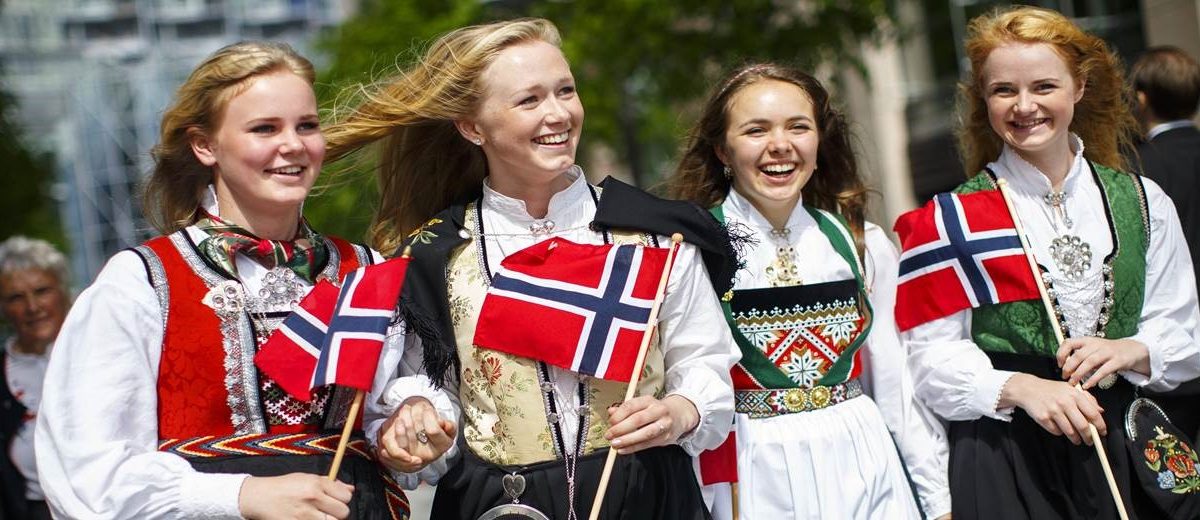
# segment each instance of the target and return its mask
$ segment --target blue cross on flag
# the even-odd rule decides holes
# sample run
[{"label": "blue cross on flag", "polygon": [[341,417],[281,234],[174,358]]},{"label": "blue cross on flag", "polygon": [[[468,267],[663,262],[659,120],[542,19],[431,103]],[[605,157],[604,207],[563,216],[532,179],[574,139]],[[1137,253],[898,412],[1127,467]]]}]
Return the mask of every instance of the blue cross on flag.
[{"label": "blue cross on flag", "polygon": [[504,259],[485,296],[474,338],[476,346],[543,361],[578,373],[616,381],[630,382],[640,344],[646,331],[659,280],[665,267],[668,249],[635,245],[585,245],[558,238],[552,238],[515,253]]},{"label": "blue cross on flag", "polygon": [[902,246],[895,315],[898,327],[902,330],[966,309],[983,305],[1039,298],[1039,294],[1012,218],[999,190],[988,190],[967,194],[940,193],[922,207],[900,216],[894,227]]}]

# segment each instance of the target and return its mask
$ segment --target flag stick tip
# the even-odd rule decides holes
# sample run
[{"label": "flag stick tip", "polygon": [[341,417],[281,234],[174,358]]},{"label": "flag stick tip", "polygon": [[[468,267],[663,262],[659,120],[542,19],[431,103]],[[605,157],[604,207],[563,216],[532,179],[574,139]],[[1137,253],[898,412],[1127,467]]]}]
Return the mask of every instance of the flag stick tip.
[{"label": "flag stick tip", "polygon": [[680,233],[674,233],[671,237],[672,242],[675,243],[679,243],[683,241],[683,235]]},{"label": "flag stick tip", "polygon": [[411,256],[411,245],[407,246],[405,246],[401,256],[403,258],[407,258]]},{"label": "flag stick tip", "polygon": [[1005,179],[999,179],[996,181],[998,186],[1003,186],[1008,184],[1008,181]]}]

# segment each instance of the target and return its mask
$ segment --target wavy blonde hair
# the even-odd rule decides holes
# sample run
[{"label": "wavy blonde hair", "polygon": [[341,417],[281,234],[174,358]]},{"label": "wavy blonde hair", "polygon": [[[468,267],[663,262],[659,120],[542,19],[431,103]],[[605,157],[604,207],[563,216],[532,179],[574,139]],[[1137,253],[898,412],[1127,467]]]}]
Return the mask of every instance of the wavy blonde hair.
[{"label": "wavy blonde hair", "polygon": [[973,71],[967,81],[960,83],[958,101],[959,128],[957,134],[961,155],[968,177],[980,171],[1000,154],[1003,142],[990,126],[984,88],[983,66],[993,49],[1010,43],[1047,44],[1063,59],[1077,84],[1084,87],[1084,95],[1077,104],[1069,129],[1083,140],[1086,159],[1123,171],[1129,170],[1123,151],[1131,149],[1139,130],[1137,122],[1131,111],[1132,93],[1124,78],[1122,63],[1101,38],[1085,32],[1060,13],[1047,9],[1032,7],[1017,7],[997,10],[970,20],[964,46]]},{"label": "wavy blonde hair", "polygon": [[191,147],[191,132],[214,133],[219,126],[228,102],[246,89],[254,77],[281,71],[288,71],[302,77],[311,85],[316,80],[313,65],[290,46],[282,42],[248,41],[229,45],[218,50],[196,67],[176,92],[174,99],[162,116],[159,141],[150,152],[156,165],[143,188],[143,210],[146,218],[160,233],[169,234],[194,222],[202,191],[212,180],[212,170],[196,158]]},{"label": "wavy blonde hair", "polygon": [[455,121],[475,114],[483,94],[482,74],[504,49],[516,44],[533,41],[542,41],[558,46],[562,43],[557,29],[549,20],[529,18],[459,28],[437,38],[414,65],[371,85],[356,85],[342,94],[350,100],[347,107],[340,100],[335,111],[335,122],[325,132],[330,160],[339,160],[372,143],[377,143],[379,168],[375,171],[380,191],[379,204],[370,231],[370,242],[378,251],[396,251],[404,238],[439,211],[452,204],[478,195],[487,172],[485,158],[481,150],[464,139],[455,126]]}]

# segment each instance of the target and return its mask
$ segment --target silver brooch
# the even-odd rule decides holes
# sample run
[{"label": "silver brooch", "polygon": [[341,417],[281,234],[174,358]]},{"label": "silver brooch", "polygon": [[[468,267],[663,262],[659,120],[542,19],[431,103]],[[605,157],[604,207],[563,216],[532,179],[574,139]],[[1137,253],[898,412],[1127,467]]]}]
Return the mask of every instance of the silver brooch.
[{"label": "silver brooch", "polygon": [[232,280],[225,280],[218,283],[211,288],[202,299],[202,303],[213,309],[219,314],[227,315],[231,314],[240,313],[245,307],[245,296],[242,286],[238,281]]},{"label": "silver brooch", "polygon": [[300,301],[305,292],[304,287],[297,275],[290,269],[283,267],[276,267],[264,275],[261,287],[258,292],[258,296],[264,306],[268,308],[278,308],[286,305],[290,306]]},{"label": "silver brooch", "polygon": [[1090,267],[1092,260],[1090,245],[1078,236],[1072,235],[1063,235],[1053,239],[1050,248],[1050,253],[1065,278],[1070,281],[1078,281],[1083,279],[1085,273]]}]

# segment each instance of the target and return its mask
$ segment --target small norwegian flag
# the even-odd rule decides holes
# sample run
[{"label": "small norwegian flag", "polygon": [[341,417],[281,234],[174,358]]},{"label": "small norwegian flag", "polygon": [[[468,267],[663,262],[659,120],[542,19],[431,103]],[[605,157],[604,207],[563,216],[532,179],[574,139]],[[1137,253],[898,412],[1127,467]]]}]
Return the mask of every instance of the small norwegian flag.
[{"label": "small norwegian flag", "polygon": [[723,443],[716,448],[702,452],[695,459],[695,469],[701,485],[710,485],[720,483],[738,483],[736,430],[731,430]]},{"label": "small norwegian flag", "polygon": [[633,245],[583,245],[559,238],[552,238],[515,253],[504,259],[486,294],[476,329],[474,345],[538,360],[579,373],[610,380],[627,382],[631,380],[640,344],[646,331],[658,284],[664,271],[669,249]]},{"label": "small norwegian flag", "polygon": [[900,237],[902,250],[900,261],[895,316],[898,327],[902,331],[965,309],[985,305],[1039,298],[1039,293],[1013,221],[1001,193],[995,189],[962,195],[942,193],[922,207],[901,215],[893,228]]},{"label": "small norwegian flag", "polygon": [[305,401],[311,400],[311,389],[331,384],[350,387],[365,391],[370,389],[389,325],[399,296],[408,262],[408,258],[396,258],[379,264],[362,267],[347,275],[340,290],[327,281],[321,280],[297,308],[270,337],[255,357],[255,364],[292,396]]}]

